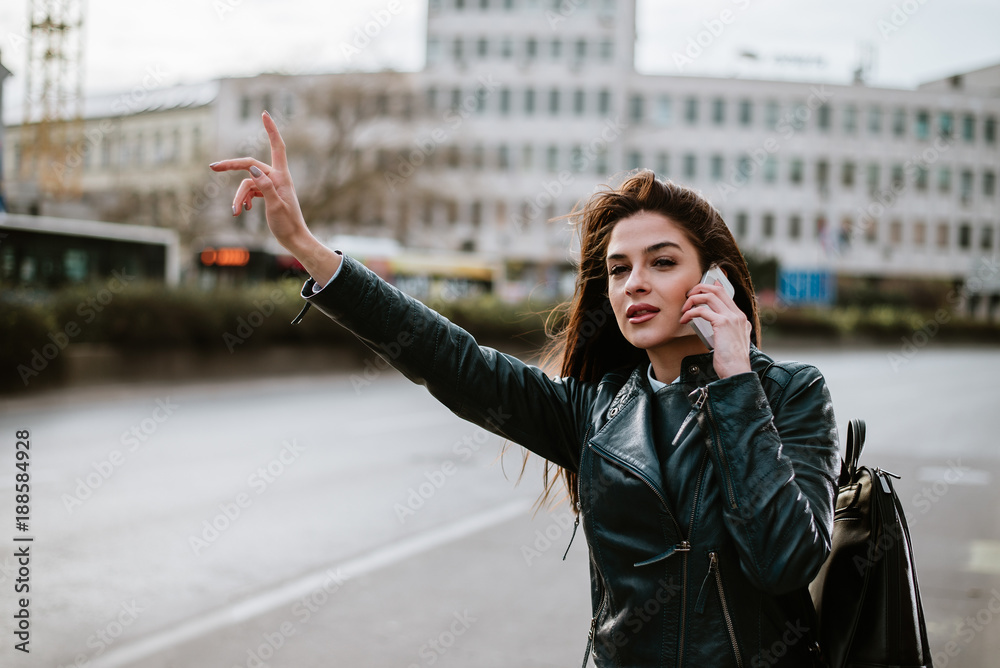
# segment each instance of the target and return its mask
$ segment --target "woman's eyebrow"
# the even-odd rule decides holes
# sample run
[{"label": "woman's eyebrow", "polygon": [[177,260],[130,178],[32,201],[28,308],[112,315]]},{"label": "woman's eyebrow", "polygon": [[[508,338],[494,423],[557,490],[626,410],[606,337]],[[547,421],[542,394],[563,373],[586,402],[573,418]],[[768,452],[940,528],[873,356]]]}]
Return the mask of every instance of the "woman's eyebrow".
[{"label": "woman's eyebrow", "polygon": [[[671,241],[664,241],[649,246],[643,250],[644,254],[652,254],[664,248],[669,247],[675,248],[682,253],[684,252],[680,245]],[[625,259],[625,255],[621,253],[615,253],[607,256],[607,260],[618,259]]]}]

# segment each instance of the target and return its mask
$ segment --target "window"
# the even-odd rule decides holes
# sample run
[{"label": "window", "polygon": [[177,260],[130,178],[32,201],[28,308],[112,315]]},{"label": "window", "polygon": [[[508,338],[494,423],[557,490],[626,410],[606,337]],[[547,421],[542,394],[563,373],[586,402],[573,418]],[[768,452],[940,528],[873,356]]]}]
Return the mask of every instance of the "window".
[{"label": "window", "polygon": [[854,162],[849,161],[842,164],[842,173],[841,184],[846,188],[853,188],[855,182],[856,166]]},{"label": "window", "polygon": [[772,155],[768,155],[765,159],[763,167],[764,182],[774,184],[777,180],[778,172],[778,165],[777,158]]},{"label": "window", "polygon": [[462,91],[458,88],[454,88],[451,92],[451,103],[450,107],[453,111],[459,109],[462,103]]},{"label": "window", "polygon": [[656,119],[658,124],[663,125],[670,125],[672,118],[672,110],[671,97],[667,95],[661,95],[657,101],[657,110]]},{"label": "window", "polygon": [[725,123],[725,117],[726,109],[725,100],[721,98],[713,99],[712,110],[712,119],[714,124],[721,125]]},{"label": "window", "polygon": [[586,58],[587,52],[587,42],[583,39],[579,39],[575,45],[575,58],[578,62],[582,61]]},{"label": "window", "polygon": [[843,129],[846,134],[854,134],[857,129],[857,108],[853,105],[849,105],[844,108],[843,120],[844,124]]},{"label": "window", "polygon": [[477,42],[477,54],[479,58],[484,59],[488,56],[488,40],[485,38],[480,38]]},{"label": "window", "polygon": [[683,176],[687,179],[695,179],[697,171],[697,162],[696,155],[692,154],[685,154],[683,157]]},{"label": "window", "polygon": [[606,176],[609,170],[608,167],[607,146],[602,144],[597,151],[595,163],[595,171],[598,176]]},{"label": "window", "polygon": [[762,236],[766,239],[771,239],[774,235],[774,222],[775,218],[773,214],[769,213],[765,213],[762,218]]},{"label": "window", "polygon": [[903,227],[901,221],[897,220],[890,221],[889,234],[889,241],[891,245],[898,246],[902,244],[903,238]]},{"label": "window", "polygon": [[662,180],[669,172],[669,165],[668,154],[665,152],[658,152],[656,159],[656,164],[655,171]]},{"label": "window", "polygon": [[533,145],[529,144],[525,144],[522,149],[522,167],[524,171],[530,171],[534,169],[534,154]]},{"label": "window", "polygon": [[586,166],[586,160],[584,156],[582,145],[576,144],[571,148],[571,168],[576,172],[582,172]]},{"label": "window", "polygon": [[893,189],[898,191],[904,187],[905,183],[903,166],[900,164],[894,164],[891,168],[891,186]]},{"label": "window", "polygon": [[477,144],[472,147],[472,156],[471,158],[472,166],[475,170],[480,171],[484,168],[484,161],[485,163],[484,155],[485,151],[483,145]]},{"label": "window", "polygon": [[996,193],[996,173],[992,170],[985,170],[983,173],[983,194],[988,197],[993,197]]},{"label": "window", "polygon": [[801,216],[793,214],[789,219],[789,237],[794,240],[797,240],[801,238]]},{"label": "window", "polygon": [[915,184],[918,191],[925,192],[928,190],[929,176],[929,169],[925,166],[918,166],[915,173]]},{"label": "window", "polygon": [[501,115],[507,115],[510,113],[511,91],[507,88],[503,88],[500,92],[499,107]]},{"label": "window", "polygon": [[991,251],[993,246],[993,228],[988,225],[981,227],[981,234],[980,249],[984,251]]},{"label": "window", "polygon": [[971,200],[973,193],[973,186],[974,176],[972,170],[963,170],[960,175],[960,195],[963,202],[967,202]]},{"label": "window", "polygon": [[996,143],[996,117],[990,116],[985,119],[984,123],[983,134],[985,142],[989,144],[993,144]]},{"label": "window", "polygon": [[824,191],[828,189],[829,183],[829,163],[825,160],[819,160],[816,165],[816,182],[820,190]]},{"label": "window", "polygon": [[559,113],[560,101],[560,91],[557,89],[552,89],[549,93],[549,111],[551,115],[556,115]]},{"label": "window", "polygon": [[436,88],[431,87],[427,89],[426,94],[425,101],[426,107],[429,112],[434,112],[437,108],[437,96],[438,92]]},{"label": "window", "polygon": [[962,132],[963,140],[967,142],[974,142],[975,138],[975,117],[971,114],[966,114],[963,116],[962,127]]},{"label": "window", "polygon": [[470,221],[473,226],[478,228],[482,222],[482,203],[477,200],[471,203],[470,210]]},{"label": "window", "polygon": [[698,99],[695,97],[690,97],[685,100],[685,119],[688,124],[696,124],[698,120]]},{"label": "window", "polygon": [[607,62],[611,62],[613,59],[613,42],[609,40],[605,40],[600,43],[600,56],[602,61]]},{"label": "window", "polygon": [[949,225],[946,223],[940,223],[937,225],[936,238],[936,243],[939,248],[947,248],[949,245],[949,238],[950,234]]},{"label": "window", "polygon": [[948,139],[952,138],[954,131],[953,122],[953,115],[949,112],[941,112],[939,116],[939,132],[942,137]]},{"label": "window", "polygon": [[951,182],[952,178],[951,169],[947,167],[940,167],[938,171],[938,189],[940,193],[948,193],[951,189]]},{"label": "window", "polygon": [[765,109],[765,120],[767,128],[772,129],[776,129],[780,119],[780,104],[776,101],[767,101]]},{"label": "window", "polygon": [[643,165],[641,152],[634,150],[630,150],[627,154],[626,161],[627,159],[627,169],[634,169],[641,168]]},{"label": "window", "polygon": [[800,185],[803,180],[804,165],[802,159],[791,159],[790,166],[790,174],[789,178],[791,183],[795,185]]},{"label": "window", "polygon": [[831,110],[828,104],[823,103],[817,110],[817,125],[820,130],[827,131],[830,129],[831,121]]},{"label": "window", "polygon": [[897,108],[894,112],[892,125],[894,137],[905,137],[906,133],[906,123],[907,113],[904,108]]},{"label": "window", "polygon": [[916,118],[915,133],[917,138],[923,140],[928,139],[930,134],[930,116],[929,112],[925,110],[917,111]]},{"label": "window", "polygon": [[498,168],[502,171],[506,171],[510,169],[510,156],[509,147],[505,144],[501,144],[498,149]]},{"label": "window", "polygon": [[739,124],[745,127],[752,125],[752,120],[753,102],[748,99],[740,100],[739,109]]},{"label": "window", "polygon": [[453,60],[458,61],[463,61],[463,50],[464,44],[462,38],[455,38],[453,42]]},{"label": "window", "polygon": [[529,38],[526,42],[525,55],[529,60],[533,60],[537,57],[538,45],[536,38]]},{"label": "window", "polygon": [[513,57],[513,42],[511,38],[506,37],[501,40],[501,57],[508,60]]},{"label": "window", "polygon": [[913,229],[913,242],[915,246],[922,247],[926,245],[926,223],[922,221],[915,222]]},{"label": "window", "polygon": [[552,60],[557,60],[561,58],[562,52],[562,42],[558,39],[554,39],[550,45],[550,51]]},{"label": "window", "polygon": [[880,174],[880,165],[877,163],[869,163],[867,170],[867,186],[869,194],[876,194],[880,186],[881,179]]},{"label": "window", "polygon": [[971,247],[971,225],[968,223],[963,223],[959,225],[958,232],[958,247],[962,250],[969,250]]},{"label": "window", "polygon": [[574,92],[574,111],[576,115],[583,115],[585,112],[585,92],[581,89],[579,89]]},{"label": "window", "polygon": [[869,108],[868,119],[868,129],[871,134],[880,134],[882,127],[882,111],[880,107],[873,107],[875,106]]},{"label": "window", "polygon": [[642,95],[636,94],[631,96],[630,101],[630,117],[633,123],[643,123],[644,107],[644,99]]},{"label": "window", "polygon": [[753,163],[750,156],[746,154],[742,154],[737,161],[737,174],[742,178],[744,182],[748,181],[753,172]]},{"label": "window", "polygon": [[735,237],[742,239],[746,237],[748,232],[748,217],[747,213],[741,211],[736,214],[736,224]]},{"label": "window", "polygon": [[549,172],[557,172],[559,167],[559,154],[558,147],[554,145],[550,145],[547,150],[546,159],[546,167]]},{"label": "window", "polygon": [[429,37],[427,41],[427,53],[426,57],[428,65],[432,65],[437,63],[440,61],[442,53],[440,39],[436,37]]},{"label": "window", "polygon": [[245,95],[241,97],[240,104],[240,116],[241,120],[249,120],[251,113],[251,101],[249,96]]},{"label": "window", "polygon": [[611,110],[611,93],[607,90],[600,90],[598,97],[598,113],[604,115],[609,114]]},{"label": "window", "polygon": [[[446,164],[449,169],[459,169],[461,166],[460,152],[459,147],[455,145],[450,145],[447,150],[447,160]],[[377,162],[383,163],[387,160],[384,156],[384,151],[379,151],[382,155],[377,157]],[[383,170],[385,169],[384,164],[380,164],[378,169]]]},{"label": "window", "polygon": [[530,88],[525,91],[524,103],[525,105],[525,115],[532,115],[535,110],[535,91]]},{"label": "window", "polygon": [[710,175],[713,181],[719,181],[723,180],[724,164],[724,158],[720,155],[712,155],[710,159]]}]

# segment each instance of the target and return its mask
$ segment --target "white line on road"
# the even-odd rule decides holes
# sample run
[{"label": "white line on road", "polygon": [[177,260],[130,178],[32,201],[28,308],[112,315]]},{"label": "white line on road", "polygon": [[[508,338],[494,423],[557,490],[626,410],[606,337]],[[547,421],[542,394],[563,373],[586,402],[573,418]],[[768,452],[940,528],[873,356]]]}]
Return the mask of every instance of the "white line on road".
[{"label": "white line on road", "polygon": [[329,585],[332,572],[345,581],[387,567],[411,557],[473,534],[524,514],[531,508],[528,501],[515,501],[502,506],[416,535],[379,548],[343,563],[307,575],[226,607],[207,613],[171,628],[165,629],[110,652],[93,663],[94,668],[119,668],[225,627],[237,624],[298,600]]}]

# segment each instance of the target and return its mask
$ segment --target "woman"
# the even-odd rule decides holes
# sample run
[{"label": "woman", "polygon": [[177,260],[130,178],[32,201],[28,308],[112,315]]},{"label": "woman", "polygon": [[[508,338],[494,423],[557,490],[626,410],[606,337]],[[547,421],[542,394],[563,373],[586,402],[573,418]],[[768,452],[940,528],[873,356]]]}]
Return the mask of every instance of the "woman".
[{"label": "woman", "polygon": [[[588,537],[593,611],[589,647],[598,666],[804,666],[812,662],[812,612],[806,588],[829,553],[839,456],[835,420],[824,379],[813,366],[774,362],[758,350],[759,321],[747,266],[719,213],[692,190],[656,180],[651,172],[639,172],[619,188],[595,194],[582,213],[580,273],[566,326],[556,344],[562,358],[562,377],[549,378],[539,369],[477,344],[468,333],[383,281],[355,261],[323,246],[310,234],[299,210],[279,131],[266,113],[263,120],[271,141],[273,165],[246,157],[212,164],[214,170],[250,170],[234,198],[233,214],[250,209],[254,198],[264,197],[269,229],[311,274],[302,296],[378,351],[392,351],[389,362],[459,415],[546,458],[563,475]],[[719,264],[736,290],[731,299],[721,285],[699,282],[711,264]],[[698,316],[714,327],[715,350],[709,351],[689,326]]]}]

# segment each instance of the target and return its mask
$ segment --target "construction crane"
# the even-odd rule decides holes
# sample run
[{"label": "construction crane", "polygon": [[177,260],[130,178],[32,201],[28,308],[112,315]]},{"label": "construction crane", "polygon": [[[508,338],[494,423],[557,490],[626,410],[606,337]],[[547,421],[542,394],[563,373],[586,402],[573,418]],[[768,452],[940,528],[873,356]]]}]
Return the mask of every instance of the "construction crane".
[{"label": "construction crane", "polygon": [[23,183],[32,184],[36,200],[77,198],[80,194],[83,147],[83,57],[85,0],[29,0],[29,24],[26,87],[22,125],[22,172],[20,176]]}]

